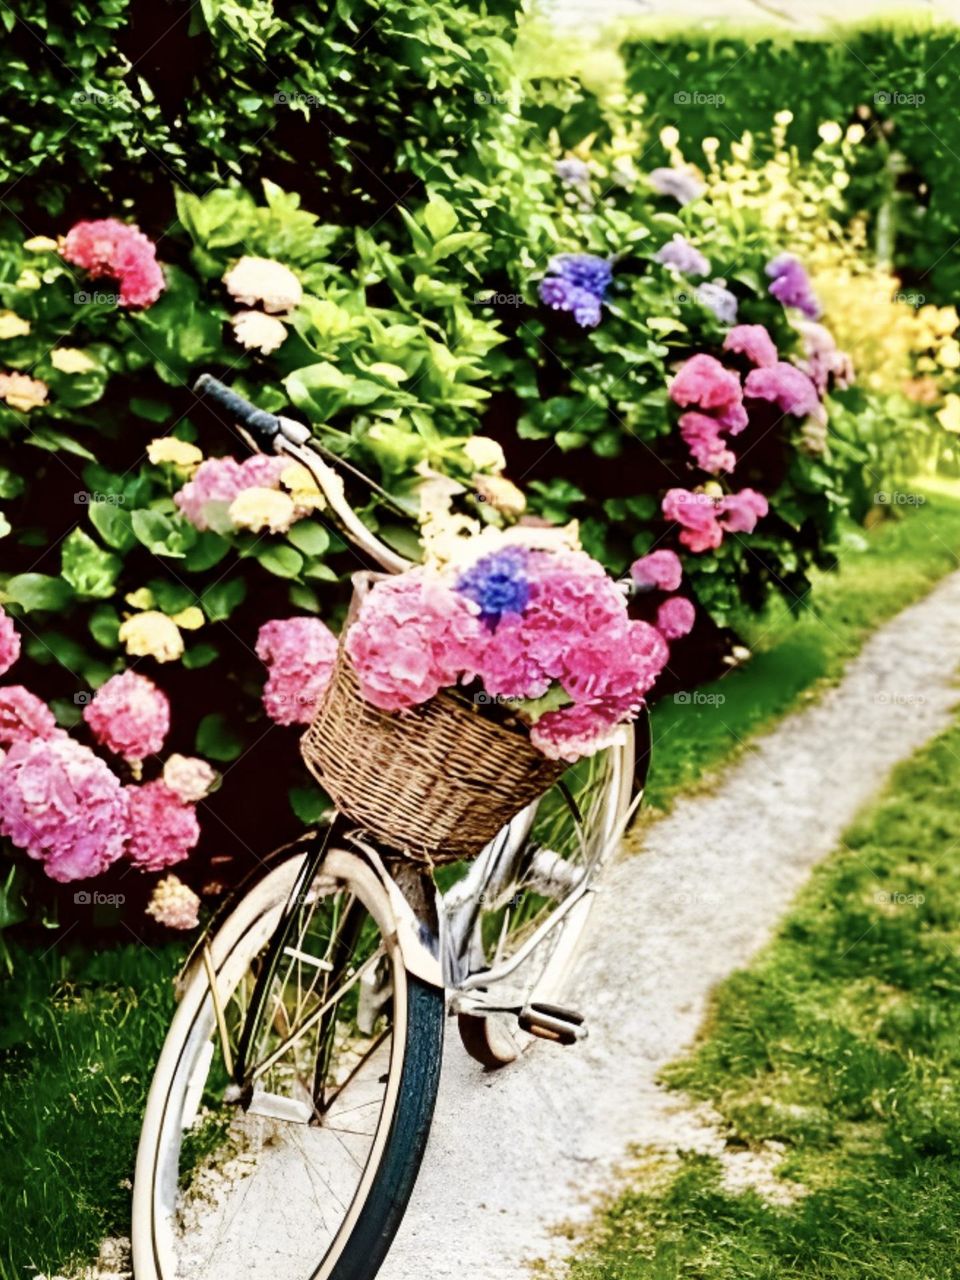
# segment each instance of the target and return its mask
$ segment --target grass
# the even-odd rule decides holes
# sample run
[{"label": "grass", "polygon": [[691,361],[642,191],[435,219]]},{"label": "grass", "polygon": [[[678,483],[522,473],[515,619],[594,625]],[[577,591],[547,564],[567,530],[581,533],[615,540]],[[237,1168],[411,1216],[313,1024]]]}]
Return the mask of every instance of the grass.
[{"label": "grass", "polygon": [[[176,966],[177,948],[161,953],[129,946],[95,955],[76,949],[17,955],[14,977],[0,984],[0,1137],[5,1158],[0,1203],[5,1242],[0,1244],[0,1280],[22,1280],[38,1270],[55,1275],[95,1256],[101,1238],[129,1232],[129,1182],[146,1088],[172,1007],[171,976]],[[823,679],[835,678],[872,628],[926,592],[936,579],[956,566],[960,545],[960,488],[929,492],[927,504],[901,521],[890,521],[872,532],[862,550],[847,547],[840,572],[816,583],[816,607],[796,621],[783,609],[754,624],[750,639],[757,656],[746,666],[701,692],[725,696],[722,704],[668,702],[654,713],[655,756],[649,797],[661,807],[731,755],[745,738],[791,708]],[[702,1180],[706,1195],[711,1171],[690,1171]]]},{"label": "grass", "polygon": [[76,949],[35,954],[14,948],[14,975],[4,983],[0,997],[0,1145],[4,1175],[0,1183],[0,1220],[4,1225],[0,1247],[1,1280],[24,1280],[38,1269],[53,1275],[74,1261],[94,1259],[104,1236],[129,1233],[129,1183],[149,1078],[173,1008],[172,978],[182,951],[178,946],[157,953],[132,944],[98,954]]},{"label": "grass", "polygon": [[740,1149],[775,1140],[784,1146],[779,1176],[807,1190],[789,1207],[775,1206],[752,1191],[740,1195],[724,1190],[715,1158],[687,1156],[626,1195],[605,1215],[591,1249],[573,1265],[570,1280],[792,1280],[936,1280],[960,1274],[960,816],[955,794],[960,770],[960,722],[897,771],[885,797],[848,831],[844,844],[814,875],[765,952],[719,987],[697,1049],[666,1072],[666,1083],[711,1103],[727,1122],[729,1146]]},{"label": "grass", "polygon": [[666,808],[677,795],[701,784],[717,766],[727,761],[750,736],[772,723],[823,682],[836,680],[873,630],[928,591],[937,580],[957,566],[960,553],[960,486],[944,484],[921,490],[926,502],[902,519],[883,522],[866,537],[856,533],[841,552],[839,572],[818,575],[804,611],[795,616],[781,602],[761,618],[746,622],[741,629],[754,655],[749,663],[690,695],[681,695],[658,704],[653,711],[653,763],[645,803],[655,810]]}]

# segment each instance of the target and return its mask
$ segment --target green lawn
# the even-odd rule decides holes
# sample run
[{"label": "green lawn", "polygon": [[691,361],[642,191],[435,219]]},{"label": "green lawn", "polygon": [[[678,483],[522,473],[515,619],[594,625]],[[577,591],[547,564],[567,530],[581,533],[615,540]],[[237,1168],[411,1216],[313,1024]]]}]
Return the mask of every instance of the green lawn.
[{"label": "green lawn", "polygon": [[[0,1132],[4,1154],[4,1176],[0,1185],[0,1218],[5,1228],[0,1246],[0,1280],[22,1280],[36,1269],[52,1275],[94,1255],[102,1236],[128,1233],[129,1180],[145,1090],[172,1005],[171,978],[179,951],[173,946],[161,955],[133,946],[93,955],[76,948],[16,957],[15,976],[0,986]],[[822,677],[835,677],[871,628],[924,593],[937,578],[956,566],[960,545],[960,488],[931,493],[924,507],[871,533],[866,550],[845,549],[841,572],[816,584],[816,608],[795,621],[784,609],[753,626],[754,661],[702,692],[724,694],[720,706],[672,702],[658,707],[654,715],[655,755],[649,798],[661,806],[731,754],[745,737],[787,710]]]},{"label": "green lawn", "polygon": [[942,1280],[960,1275],[960,813],[956,800],[960,766],[960,720],[951,730],[897,771],[885,798],[856,822],[839,851],[816,871],[766,951],[720,986],[697,1050],[666,1072],[666,1083],[711,1103],[724,1116],[733,1150],[776,1139],[785,1149],[777,1175],[806,1191],[788,1207],[776,1206],[752,1191],[737,1195],[723,1189],[716,1159],[685,1155],[676,1166],[649,1163],[635,1185],[604,1217],[591,1247],[572,1267],[570,1280],[870,1280]]},{"label": "green lawn", "polygon": [[669,698],[656,706],[652,716],[654,745],[652,769],[645,802],[651,811],[666,807],[674,796],[702,783],[712,769],[729,758],[747,738],[789,710],[820,681],[836,679],[873,629],[927,592],[933,583],[960,563],[960,485],[944,483],[919,489],[927,501],[902,519],[886,521],[867,535],[852,533],[841,553],[839,572],[820,575],[798,615],[779,602],[764,618],[748,620],[740,629],[754,653],[749,663],[697,691],[689,702]]}]

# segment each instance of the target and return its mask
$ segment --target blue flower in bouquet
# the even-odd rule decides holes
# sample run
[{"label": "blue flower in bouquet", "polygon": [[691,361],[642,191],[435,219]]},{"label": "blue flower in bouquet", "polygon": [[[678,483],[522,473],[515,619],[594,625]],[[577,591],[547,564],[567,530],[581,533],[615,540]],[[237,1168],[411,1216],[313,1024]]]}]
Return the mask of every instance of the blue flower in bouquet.
[{"label": "blue flower in bouquet", "polygon": [[480,607],[480,616],[489,627],[495,628],[501,617],[507,613],[521,614],[526,606],[530,593],[530,586],[526,571],[527,565],[526,553],[521,548],[506,548],[483,557],[461,575],[457,583],[457,590]]}]

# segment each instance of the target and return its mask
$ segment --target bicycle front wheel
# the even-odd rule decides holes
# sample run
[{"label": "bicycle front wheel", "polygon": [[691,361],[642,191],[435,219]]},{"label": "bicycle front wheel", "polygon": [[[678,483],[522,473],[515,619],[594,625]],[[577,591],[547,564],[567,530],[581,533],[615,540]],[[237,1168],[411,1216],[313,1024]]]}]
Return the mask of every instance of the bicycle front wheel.
[{"label": "bicycle front wheel", "polygon": [[[360,856],[333,849],[301,899],[269,981],[266,1002],[251,1019],[251,999],[305,856],[293,857],[269,873],[246,895],[215,936],[189,979],[162,1051],[149,1096],[137,1161],[133,1211],[134,1268],[137,1280],[369,1280],[378,1270],[406,1208],[426,1142],[439,1079],[444,1010],[443,992],[407,972],[402,962],[389,898],[378,876]],[[233,1064],[243,1042],[247,1067],[244,1088],[233,1081]]]}]

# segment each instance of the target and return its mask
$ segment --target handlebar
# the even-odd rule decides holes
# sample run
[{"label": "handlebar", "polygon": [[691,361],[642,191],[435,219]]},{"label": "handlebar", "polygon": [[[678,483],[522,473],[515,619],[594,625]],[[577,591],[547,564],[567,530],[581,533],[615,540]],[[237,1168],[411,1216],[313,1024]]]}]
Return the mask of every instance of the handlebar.
[{"label": "handlebar", "polygon": [[[201,374],[192,388],[197,396],[209,398],[225,410],[246,435],[254,448],[263,452],[285,454],[305,467],[316,481],[341,532],[368,557],[390,573],[398,573],[410,567],[412,562],[394,551],[376,537],[363,523],[345,497],[343,479],[323,455],[329,456],[334,463],[341,466],[341,460],[312,442],[310,429],[299,422],[260,409],[210,374]],[[348,463],[342,463],[344,467],[395,506],[389,495]]]}]

